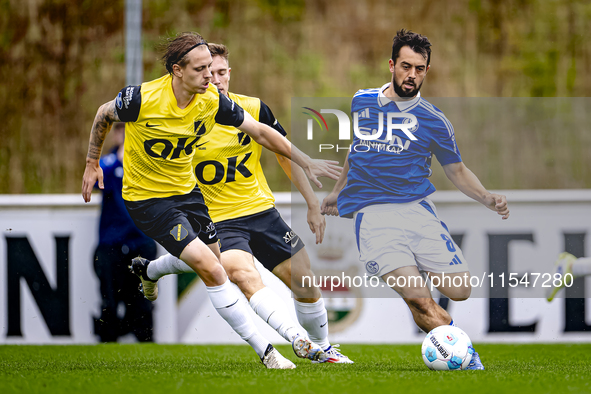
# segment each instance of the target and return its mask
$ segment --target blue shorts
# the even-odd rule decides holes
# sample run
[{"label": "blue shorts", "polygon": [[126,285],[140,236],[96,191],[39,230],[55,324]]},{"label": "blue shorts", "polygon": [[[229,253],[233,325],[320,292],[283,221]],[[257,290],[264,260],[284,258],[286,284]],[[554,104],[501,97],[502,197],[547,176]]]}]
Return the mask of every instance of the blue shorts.
[{"label": "blue shorts", "polygon": [[271,271],[278,265],[291,257],[305,246],[297,234],[284,222],[276,208],[271,208],[262,212],[234,219],[226,220],[216,223],[217,235],[220,240],[220,249],[222,253],[228,250],[235,249],[246,251],[252,255],[266,268]]}]

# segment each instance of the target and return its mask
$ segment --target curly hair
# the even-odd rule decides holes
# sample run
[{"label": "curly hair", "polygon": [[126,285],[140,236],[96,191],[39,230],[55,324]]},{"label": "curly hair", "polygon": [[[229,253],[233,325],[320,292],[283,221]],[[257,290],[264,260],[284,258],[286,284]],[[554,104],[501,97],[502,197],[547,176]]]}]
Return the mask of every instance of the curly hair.
[{"label": "curly hair", "polygon": [[393,40],[392,53],[391,59],[396,63],[401,48],[408,45],[413,51],[420,54],[427,59],[427,66],[430,64],[431,44],[427,37],[417,33],[414,33],[409,30],[401,29],[397,33]]}]

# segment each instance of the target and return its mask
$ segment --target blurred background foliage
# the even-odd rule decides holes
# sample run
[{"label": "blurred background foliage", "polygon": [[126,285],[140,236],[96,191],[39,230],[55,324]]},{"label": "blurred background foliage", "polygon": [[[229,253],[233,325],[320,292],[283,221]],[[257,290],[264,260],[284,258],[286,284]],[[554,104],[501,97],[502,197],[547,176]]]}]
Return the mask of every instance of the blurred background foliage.
[{"label": "blurred background foliage", "polygon": [[[591,97],[591,2],[573,0],[418,0],[412,1],[372,0],[361,1],[263,0],[229,1],[143,0],[144,80],[151,80],[166,73],[155,49],[162,38],[183,31],[198,31],[209,41],[228,45],[232,70],[231,91],[259,97],[267,103],[289,130],[291,97],[350,97],[360,88],[379,87],[391,79],[387,67],[394,31],[404,27],[428,36],[433,44],[432,67],[421,93],[442,108],[454,125],[464,161],[490,189],[591,188],[591,142],[586,117],[588,99],[578,99],[577,104],[562,100],[531,101],[536,107],[536,123],[522,122],[518,126],[487,111],[489,100],[467,105],[466,98],[565,97]],[[79,193],[91,125],[98,106],[114,97],[125,84],[124,0],[108,1],[76,0],[0,0],[0,193]],[[271,153],[262,158],[271,187],[277,191],[291,189]],[[434,182],[439,189],[452,188],[437,171]],[[511,112],[514,101],[506,100],[499,107]],[[455,101],[430,98],[463,98]]]}]

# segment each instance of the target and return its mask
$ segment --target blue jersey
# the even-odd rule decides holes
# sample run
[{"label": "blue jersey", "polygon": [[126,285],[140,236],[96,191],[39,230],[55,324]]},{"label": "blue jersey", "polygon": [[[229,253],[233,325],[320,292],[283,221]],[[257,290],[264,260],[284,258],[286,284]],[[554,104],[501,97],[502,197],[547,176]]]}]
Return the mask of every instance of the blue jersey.
[{"label": "blue jersey", "polygon": [[[382,93],[390,84],[386,84],[382,88],[362,90],[358,91],[353,99],[351,109],[358,133],[376,139],[372,140],[361,139],[355,134],[348,160],[349,167],[347,184],[338,196],[338,208],[340,216],[349,217],[366,206],[378,204],[410,202],[427,196],[434,192],[435,188],[429,180],[432,155],[436,156],[441,165],[462,161],[456,144],[453,127],[441,111],[419,96],[407,101],[392,101]],[[388,128],[391,132],[391,138],[388,138]]]}]

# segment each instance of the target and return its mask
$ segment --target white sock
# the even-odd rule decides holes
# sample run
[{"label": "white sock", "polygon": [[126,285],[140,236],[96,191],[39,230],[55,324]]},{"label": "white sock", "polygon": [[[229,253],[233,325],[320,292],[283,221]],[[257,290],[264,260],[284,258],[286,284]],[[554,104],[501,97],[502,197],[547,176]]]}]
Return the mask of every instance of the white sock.
[{"label": "white sock", "polygon": [[223,285],[212,287],[206,287],[210,299],[213,305],[222,318],[233,328],[236,333],[252,347],[261,358],[264,357],[265,352],[270,343],[259,333],[251,319],[245,306],[240,300],[239,296],[231,286],[231,281],[227,280]]},{"label": "white sock", "polygon": [[157,280],[166,275],[173,274],[178,274],[190,272],[190,273],[194,273],[195,271],[189,267],[186,263],[174,256],[170,254],[165,254],[157,259],[150,262],[147,268],[147,274],[149,278],[153,280]]},{"label": "white sock", "polygon": [[577,277],[582,276],[591,275],[591,258],[580,258],[573,262],[573,263],[571,267],[572,274]]},{"label": "white sock", "polygon": [[296,324],[289,316],[285,310],[286,306],[279,298],[279,296],[271,289],[266,286],[251,296],[250,301],[250,305],[255,312],[284,338],[288,341],[291,342],[296,335],[299,334],[299,330]]},{"label": "white sock", "polygon": [[322,297],[316,303],[303,303],[294,299],[295,308],[297,317],[300,324],[308,333],[310,339],[324,350],[328,349],[330,347],[330,343],[328,339],[328,321],[327,312]]}]

